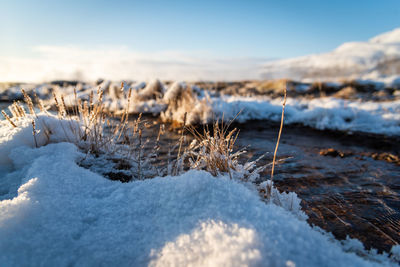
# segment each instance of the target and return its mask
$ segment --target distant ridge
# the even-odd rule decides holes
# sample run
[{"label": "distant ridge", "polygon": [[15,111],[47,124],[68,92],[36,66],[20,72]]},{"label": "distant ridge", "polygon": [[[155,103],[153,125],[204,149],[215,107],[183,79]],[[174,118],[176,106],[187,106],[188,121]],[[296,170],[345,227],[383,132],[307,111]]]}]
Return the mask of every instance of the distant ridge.
[{"label": "distant ridge", "polygon": [[400,27],[391,31],[381,34],[364,42],[347,42],[330,52],[268,62],[263,65],[261,73],[261,77],[265,79],[288,78],[298,80],[328,80],[351,79],[395,80],[400,74]]}]

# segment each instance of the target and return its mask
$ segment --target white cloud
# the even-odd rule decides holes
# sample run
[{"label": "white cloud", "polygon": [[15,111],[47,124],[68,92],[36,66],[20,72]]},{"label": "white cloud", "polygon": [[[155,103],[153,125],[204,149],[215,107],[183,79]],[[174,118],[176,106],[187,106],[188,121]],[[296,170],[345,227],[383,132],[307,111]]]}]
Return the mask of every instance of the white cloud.
[{"label": "white cloud", "polygon": [[94,80],[98,78],[103,78],[115,80],[131,79],[136,80],[144,80],[154,78],[159,78],[165,80],[228,80],[255,79],[259,78],[260,65],[266,61],[262,58],[222,58],[203,51],[189,52],[167,51],[153,52],[137,52],[123,46],[119,47],[106,47],[90,49],[74,46],[39,46],[32,49],[32,57],[14,57],[8,56],[0,57],[0,81],[14,81],[39,82],[60,79],[75,79]]}]

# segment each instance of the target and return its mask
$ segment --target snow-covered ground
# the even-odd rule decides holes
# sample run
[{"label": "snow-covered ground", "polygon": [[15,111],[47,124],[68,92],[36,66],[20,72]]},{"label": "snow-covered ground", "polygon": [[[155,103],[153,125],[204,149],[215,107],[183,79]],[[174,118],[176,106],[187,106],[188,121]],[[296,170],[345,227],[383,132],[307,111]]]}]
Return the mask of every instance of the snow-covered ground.
[{"label": "snow-covered ground", "polygon": [[269,62],[263,65],[262,77],[266,79],[286,78],[298,80],[313,81],[320,81],[350,79],[371,80],[384,83],[389,86],[400,85],[400,27],[389,32],[379,35],[364,42],[351,42],[343,44],[331,52]]},{"label": "snow-covered ground", "polygon": [[[207,172],[192,170],[178,176],[157,177],[153,179],[123,183],[109,180],[77,164],[84,156],[60,131],[59,122],[51,116],[45,121],[51,136],[41,147],[35,148],[30,122],[33,117],[21,118],[17,128],[12,128],[8,122],[0,120],[0,153],[2,157],[0,165],[0,261],[2,266],[155,266],[357,266],[388,266],[397,264],[387,256],[364,252],[359,241],[351,240],[341,243],[319,229],[310,227],[301,216],[296,216],[296,212],[262,201],[254,185],[230,179],[226,176],[214,177]],[[400,256],[399,246],[393,248],[394,257]]]},{"label": "snow-covered ground", "polygon": [[[122,89],[120,83],[106,81],[98,85],[82,84],[77,85],[77,97],[88,100],[92,91],[96,95],[99,87],[106,91],[103,96],[106,108],[115,112],[121,112],[127,104],[128,91],[132,88],[129,109],[129,113],[146,113],[158,116],[165,121],[174,121],[183,122],[185,113],[187,113],[186,122],[191,124],[208,123],[223,117],[228,121],[240,113],[237,119],[240,123],[249,120],[266,120],[279,121],[281,117],[282,99],[268,96],[247,96],[216,94],[210,96],[209,91],[195,86],[191,87],[183,83],[176,82],[167,86],[156,79],[148,83],[140,82],[125,83]],[[313,98],[300,96],[298,97],[289,97],[287,101],[285,119],[285,124],[300,124],[322,130],[337,130],[349,132],[361,132],[379,134],[391,136],[400,136],[400,102],[397,98],[388,101],[356,100],[349,100],[332,97],[321,97]],[[59,95],[64,94],[66,104],[73,106],[76,101],[74,91],[75,86],[71,86],[57,87],[53,89]],[[41,96],[49,98],[47,103],[54,104],[48,92],[48,84],[37,85]],[[7,93],[20,98],[20,88],[16,86],[9,89]],[[301,84],[295,90],[310,90],[305,84]],[[331,86],[339,86],[337,83]]]},{"label": "snow-covered ground", "polygon": [[[400,101],[382,102],[371,102],[351,101],[329,97],[309,100],[303,99],[288,98],[285,110],[285,124],[289,124],[298,123],[318,129],[340,130],[350,132],[363,132],[381,134],[392,136],[400,136]],[[236,119],[240,122],[244,122],[248,120],[266,120],[280,121],[281,117],[282,103],[282,99],[273,99],[265,97],[248,97],[224,96],[224,97],[212,99],[212,109],[218,118],[223,116],[227,119],[233,118],[239,113]]]}]

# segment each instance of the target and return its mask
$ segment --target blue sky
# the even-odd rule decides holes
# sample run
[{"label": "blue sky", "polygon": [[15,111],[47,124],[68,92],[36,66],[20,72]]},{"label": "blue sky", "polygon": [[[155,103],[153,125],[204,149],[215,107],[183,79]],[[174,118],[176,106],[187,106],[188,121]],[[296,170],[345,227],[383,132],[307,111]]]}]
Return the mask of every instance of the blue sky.
[{"label": "blue sky", "polygon": [[[131,68],[145,67],[144,62],[155,55],[165,63],[172,60],[177,60],[179,64],[193,65],[197,59],[197,66],[209,66],[208,72],[213,66],[216,70],[234,74],[232,70],[224,66],[244,64],[248,74],[253,70],[249,60],[253,60],[253,65],[271,59],[287,58],[330,51],[346,41],[364,41],[378,34],[400,27],[400,0],[326,1],[305,0],[257,1],[173,1],[128,1],[116,0],[112,1],[72,0],[68,1],[0,0],[0,61],[3,65],[2,75],[17,79],[38,80],[34,77],[24,78],[17,76],[23,66],[41,66],[39,70],[50,72],[43,64],[66,65],[70,64],[70,68],[76,67],[78,59],[85,57],[89,50],[93,57],[84,62],[90,65],[105,54],[109,55],[108,60],[103,60],[104,64],[110,64],[111,56],[115,57],[117,52],[120,60],[117,65],[121,66],[129,60],[136,63]],[[149,73],[134,73],[146,77],[166,74],[166,70],[162,69],[156,73],[151,73],[151,68],[148,63]],[[72,53],[76,58],[65,59],[65,53]],[[192,78],[201,78],[205,75],[196,74]],[[61,77],[65,69],[57,71]],[[125,61],[123,53],[129,55]],[[35,59],[40,63],[32,64]],[[61,56],[64,60],[56,61]]]},{"label": "blue sky", "polygon": [[1,53],[14,54],[26,53],[28,47],[40,45],[76,45],[88,47],[110,45],[124,45],[136,50],[149,52],[165,50],[184,51],[206,51],[224,56],[233,56],[282,58],[329,51],[346,41],[365,40],[378,34],[400,26],[400,4],[399,0],[327,1],[207,1],[65,1],[4,0],[0,2],[1,10],[0,24],[1,40],[0,45]]}]

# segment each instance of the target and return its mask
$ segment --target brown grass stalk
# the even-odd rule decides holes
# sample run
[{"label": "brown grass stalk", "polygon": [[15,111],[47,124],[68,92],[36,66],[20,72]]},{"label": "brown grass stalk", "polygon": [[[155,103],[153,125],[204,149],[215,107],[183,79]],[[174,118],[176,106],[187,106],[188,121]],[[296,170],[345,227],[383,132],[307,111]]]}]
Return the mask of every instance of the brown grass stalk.
[{"label": "brown grass stalk", "polygon": [[36,115],[32,101],[28,94],[22,89],[21,91],[24,97],[24,100],[28,107],[29,111],[31,115]]},{"label": "brown grass stalk", "polygon": [[284,112],[286,103],[287,95],[287,87],[285,84],[284,91],[284,99],[282,105],[282,109],[281,118],[280,127],[278,135],[277,141],[274,152],[272,166],[271,171],[271,175],[270,182],[271,180],[271,185],[269,188],[268,186],[268,191],[267,195],[270,199],[271,195],[271,192],[274,173],[276,158],[277,152],[279,145],[283,127],[284,119]]},{"label": "brown grass stalk", "polygon": [[17,126],[6,113],[3,109],[1,112],[2,114],[9,123],[15,128],[17,128]]},{"label": "brown grass stalk", "polygon": [[35,120],[32,120],[31,125],[32,123],[32,130],[34,131],[32,131],[35,144],[36,149],[38,146],[36,138],[36,131]]}]

